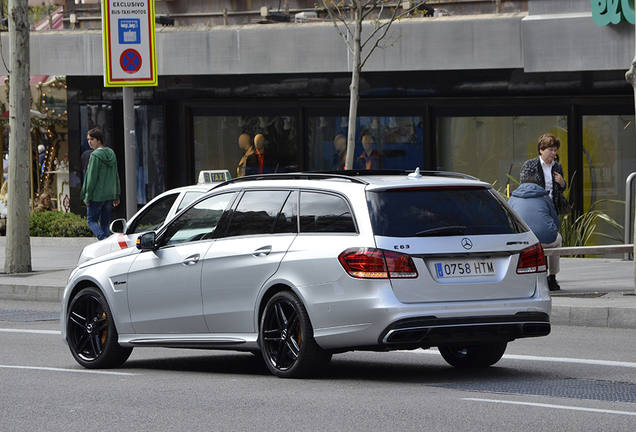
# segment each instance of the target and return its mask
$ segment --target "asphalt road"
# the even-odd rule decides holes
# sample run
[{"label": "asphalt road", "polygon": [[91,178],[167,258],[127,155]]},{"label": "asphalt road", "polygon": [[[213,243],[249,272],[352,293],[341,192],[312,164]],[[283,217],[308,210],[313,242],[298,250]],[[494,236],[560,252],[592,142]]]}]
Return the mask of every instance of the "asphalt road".
[{"label": "asphalt road", "polygon": [[424,351],[379,353],[356,352],[335,355],[327,374],[320,379],[286,380],[272,377],[259,357],[250,354],[217,351],[153,349],[136,349],[121,369],[89,371],[76,364],[60,338],[56,303],[0,302],[0,431],[134,430],[139,431],[246,431],[250,430],[295,431],[512,431],[626,431],[636,429],[636,332],[630,330],[556,326],[548,337],[511,342],[504,358],[494,367],[481,370],[459,370],[449,367],[435,350]]}]

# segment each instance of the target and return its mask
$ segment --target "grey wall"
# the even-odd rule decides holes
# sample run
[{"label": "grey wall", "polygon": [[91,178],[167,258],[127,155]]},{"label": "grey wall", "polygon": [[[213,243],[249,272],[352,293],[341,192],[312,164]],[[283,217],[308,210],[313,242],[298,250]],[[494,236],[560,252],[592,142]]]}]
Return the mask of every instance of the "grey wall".
[{"label": "grey wall", "polygon": [[[392,29],[394,37],[400,36],[397,45],[374,51],[364,71],[407,71],[523,68],[527,72],[549,72],[587,70],[627,70],[634,55],[634,26],[626,25],[599,27],[592,20],[590,11],[541,15],[522,13],[412,19],[394,23]],[[343,41],[330,22],[316,23],[197,27],[164,27],[157,30],[158,71],[160,75],[307,73],[345,72],[349,70],[349,54]],[[66,30],[31,33],[31,75],[103,75],[101,31]],[[548,10],[550,4],[559,3],[581,6],[583,2],[589,5],[589,0],[531,0],[532,10]],[[7,33],[2,33],[2,48],[7,64],[9,42]],[[0,62],[0,73],[5,73],[4,66]]]},{"label": "grey wall", "polygon": [[524,69],[528,72],[545,72],[592,70],[628,70],[634,55],[634,26],[627,23],[622,23],[615,26],[597,26],[592,20],[591,12],[587,13],[557,15],[540,19],[534,16],[527,17],[522,22]]}]

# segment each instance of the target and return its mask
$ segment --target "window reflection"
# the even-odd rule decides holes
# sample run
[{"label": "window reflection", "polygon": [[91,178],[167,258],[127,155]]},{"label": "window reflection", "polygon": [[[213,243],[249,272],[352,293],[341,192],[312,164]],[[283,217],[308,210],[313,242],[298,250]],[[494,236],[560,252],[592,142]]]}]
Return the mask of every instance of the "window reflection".
[{"label": "window reflection", "polygon": [[196,176],[202,170],[220,169],[229,171],[233,177],[252,174],[298,171],[297,131],[296,118],[291,116],[194,116],[194,167]]},{"label": "window reflection", "polygon": [[513,191],[519,178],[519,170],[525,161],[538,156],[537,145],[538,138],[545,133],[551,133],[561,140],[562,145],[558,153],[559,162],[563,165],[564,173],[568,176],[567,116],[525,116],[503,117],[441,117],[437,119],[437,139],[438,169],[468,174],[490,183],[501,192]]},{"label": "window reflection", "polygon": [[[423,164],[424,154],[422,122],[421,117],[399,117],[363,116],[356,119],[356,140],[353,169],[413,169]],[[348,117],[321,117],[309,117],[309,146],[308,153],[310,170],[340,170],[344,168],[348,129]]]},{"label": "window reflection", "polygon": [[[633,145],[635,138],[633,115],[611,116],[583,116],[583,175],[584,197],[584,210],[588,211],[595,202],[594,209],[603,211],[624,227],[625,217],[624,203],[620,202],[625,200],[625,185],[627,177],[636,170],[636,156]],[[614,236],[618,234],[605,224],[598,224],[597,230],[606,234]],[[593,236],[592,240],[598,244],[611,244],[616,243],[601,236]]]},{"label": "window reflection", "polygon": [[159,105],[144,105],[135,107],[135,134],[137,154],[137,203],[142,206],[166,190],[165,165],[165,139],[163,106]]},{"label": "window reflection", "polygon": [[111,106],[108,104],[93,104],[89,105],[82,105],[80,108],[80,120],[81,124],[80,137],[80,160],[78,166],[81,166],[81,176],[71,176],[71,187],[81,187],[87,169],[90,156],[93,151],[88,144],[87,137],[88,131],[98,126],[102,132],[104,137],[103,144],[107,147],[112,148],[112,130],[111,132],[112,119]]}]

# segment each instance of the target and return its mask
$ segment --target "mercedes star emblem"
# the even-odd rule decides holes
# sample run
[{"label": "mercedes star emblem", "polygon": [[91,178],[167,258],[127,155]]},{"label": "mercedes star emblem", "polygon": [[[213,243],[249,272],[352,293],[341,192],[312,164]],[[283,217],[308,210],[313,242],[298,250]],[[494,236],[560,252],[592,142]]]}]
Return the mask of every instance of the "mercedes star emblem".
[{"label": "mercedes star emblem", "polygon": [[461,241],[462,246],[466,249],[468,250],[472,249],[473,245],[473,244],[471,240],[467,238],[463,238]]}]

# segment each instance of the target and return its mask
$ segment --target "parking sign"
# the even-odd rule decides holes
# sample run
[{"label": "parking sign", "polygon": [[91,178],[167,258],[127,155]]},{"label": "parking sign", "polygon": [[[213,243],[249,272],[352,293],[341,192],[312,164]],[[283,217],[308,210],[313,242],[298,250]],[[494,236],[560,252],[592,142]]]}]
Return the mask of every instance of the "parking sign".
[{"label": "parking sign", "polygon": [[104,76],[105,86],[110,87],[139,86],[157,86],[157,78],[155,42],[154,0],[140,0],[128,1],[102,0],[102,18],[104,57]]}]

